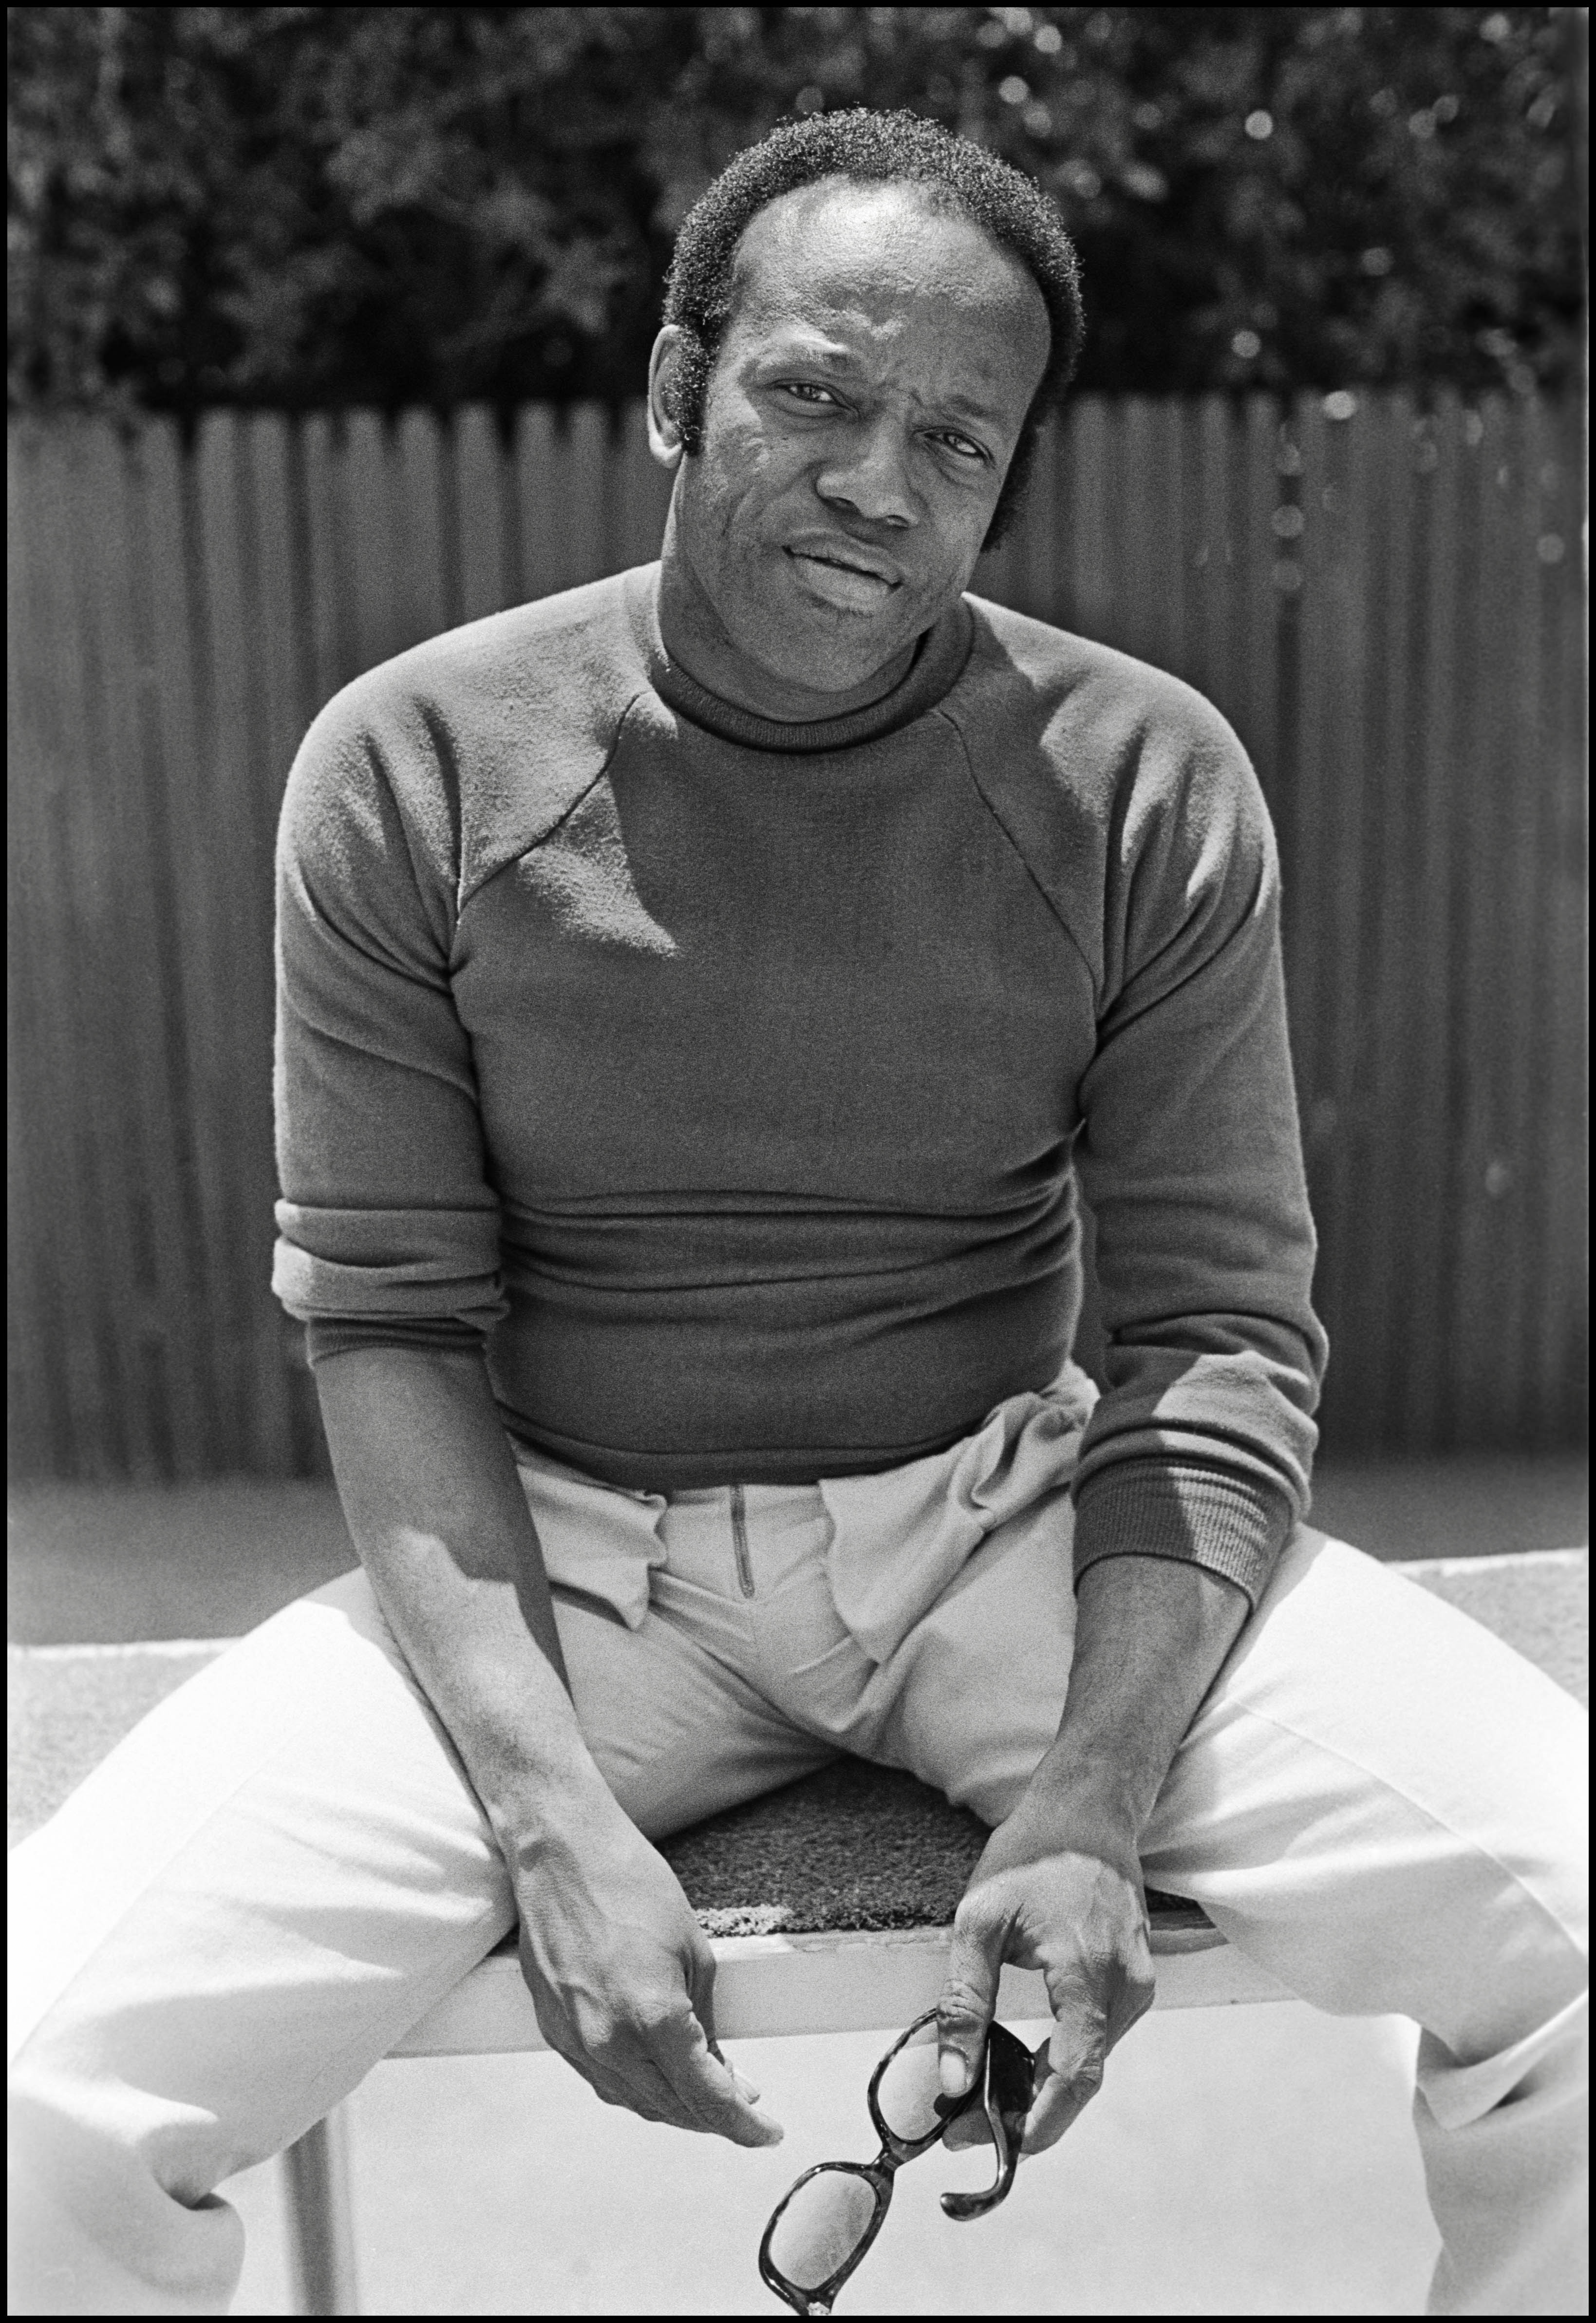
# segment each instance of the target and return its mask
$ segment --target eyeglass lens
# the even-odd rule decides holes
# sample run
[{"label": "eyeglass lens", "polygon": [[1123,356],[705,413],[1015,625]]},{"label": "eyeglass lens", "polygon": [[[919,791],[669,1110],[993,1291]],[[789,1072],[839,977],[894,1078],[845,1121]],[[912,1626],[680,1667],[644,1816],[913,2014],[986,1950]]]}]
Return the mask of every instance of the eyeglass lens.
[{"label": "eyeglass lens", "polygon": [[943,2126],[949,2107],[936,2103],[940,2095],[937,2025],[934,2018],[895,2051],[885,2067],[876,2087],[876,2101],[882,2122],[892,2135],[908,2144],[918,2143]]},{"label": "eyeglass lens", "polygon": [[829,2281],[866,2239],[876,2214],[877,2195],[873,2184],[849,2169],[823,2167],[798,2186],[776,2223],[768,2252],[775,2269],[798,2291],[810,2291]]}]

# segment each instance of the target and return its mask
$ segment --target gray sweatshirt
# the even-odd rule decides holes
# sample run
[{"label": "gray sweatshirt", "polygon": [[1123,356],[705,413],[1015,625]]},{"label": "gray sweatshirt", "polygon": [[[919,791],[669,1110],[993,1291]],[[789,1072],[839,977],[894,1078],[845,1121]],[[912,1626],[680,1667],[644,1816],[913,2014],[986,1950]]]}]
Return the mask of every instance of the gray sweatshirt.
[{"label": "gray sweatshirt", "polygon": [[663,651],[651,566],[449,632],[362,676],[316,718],[291,770],[280,838],[277,1295],[308,1327],[313,1362],[356,1345],[482,1344],[508,1431],[605,1482],[657,1491],[875,1473],[958,1441],[1004,1397],[1052,1382],[1069,1359],[1082,1294],[1077,1179],[1095,1211],[1109,1383],[1087,1426],[1077,1482],[1077,1568],[1116,1552],[1193,1558],[1258,1593],[1307,1493],[1325,1341],[1308,1302],[1314,1253],[1288,1051],[1271,829],[1245,754],[1216,712],[1179,682],[1105,648],[968,597],[927,635],[903,683],[869,710],[810,726],[766,721],[706,693]]}]

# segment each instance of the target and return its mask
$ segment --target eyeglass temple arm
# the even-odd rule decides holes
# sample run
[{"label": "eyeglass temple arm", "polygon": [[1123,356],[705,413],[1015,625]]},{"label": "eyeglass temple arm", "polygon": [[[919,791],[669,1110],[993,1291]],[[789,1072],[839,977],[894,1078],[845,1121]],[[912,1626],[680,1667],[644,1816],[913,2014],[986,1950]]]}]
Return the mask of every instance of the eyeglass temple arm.
[{"label": "eyeglass temple arm", "polygon": [[944,2192],[940,2199],[944,2214],[956,2221],[967,2221],[987,2214],[1005,2199],[1012,2188],[1020,2153],[1022,2135],[1031,2096],[1031,2058],[1022,2046],[1014,2043],[1024,2061],[1023,2089],[1019,2086],[1020,2077],[1004,2069],[1008,2061],[1000,2052],[1002,2045],[995,2036],[1004,2029],[995,2026],[986,2051],[982,2097],[999,2167],[993,2186],[980,2193]]}]

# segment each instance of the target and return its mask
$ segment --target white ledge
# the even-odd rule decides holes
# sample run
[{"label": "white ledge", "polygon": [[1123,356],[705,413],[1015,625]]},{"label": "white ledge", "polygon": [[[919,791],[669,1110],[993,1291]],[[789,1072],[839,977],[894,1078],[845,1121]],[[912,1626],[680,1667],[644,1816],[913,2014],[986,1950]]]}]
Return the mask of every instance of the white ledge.
[{"label": "white ledge", "polygon": [[[726,2038],[897,2029],[937,2001],[951,1935],[946,1927],[875,1933],[849,1932],[711,1939],[716,1960],[715,2012],[718,2034]],[[514,1955],[492,1953],[422,2019],[391,2052],[394,2057],[518,2052],[546,2048]],[[1206,1931],[1160,1934],[1154,1941],[1160,2007],[1198,2007],[1291,1999],[1288,1988]],[[1042,2021],[1050,2015],[1040,1973],[1004,1969],[998,2011],[1006,2022]]]}]

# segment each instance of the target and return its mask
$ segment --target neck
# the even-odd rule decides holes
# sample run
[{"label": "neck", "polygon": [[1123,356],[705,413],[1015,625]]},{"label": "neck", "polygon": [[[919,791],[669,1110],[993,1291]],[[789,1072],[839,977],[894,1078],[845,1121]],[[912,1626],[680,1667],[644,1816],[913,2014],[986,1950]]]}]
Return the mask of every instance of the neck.
[{"label": "neck", "polygon": [[657,612],[661,638],[667,656],[702,688],[740,709],[766,719],[800,724],[841,717],[881,700],[901,684],[914,661],[915,645],[910,645],[854,687],[834,691],[809,687],[769,671],[738,648],[693,571],[677,536],[673,508],[662,549]]}]

